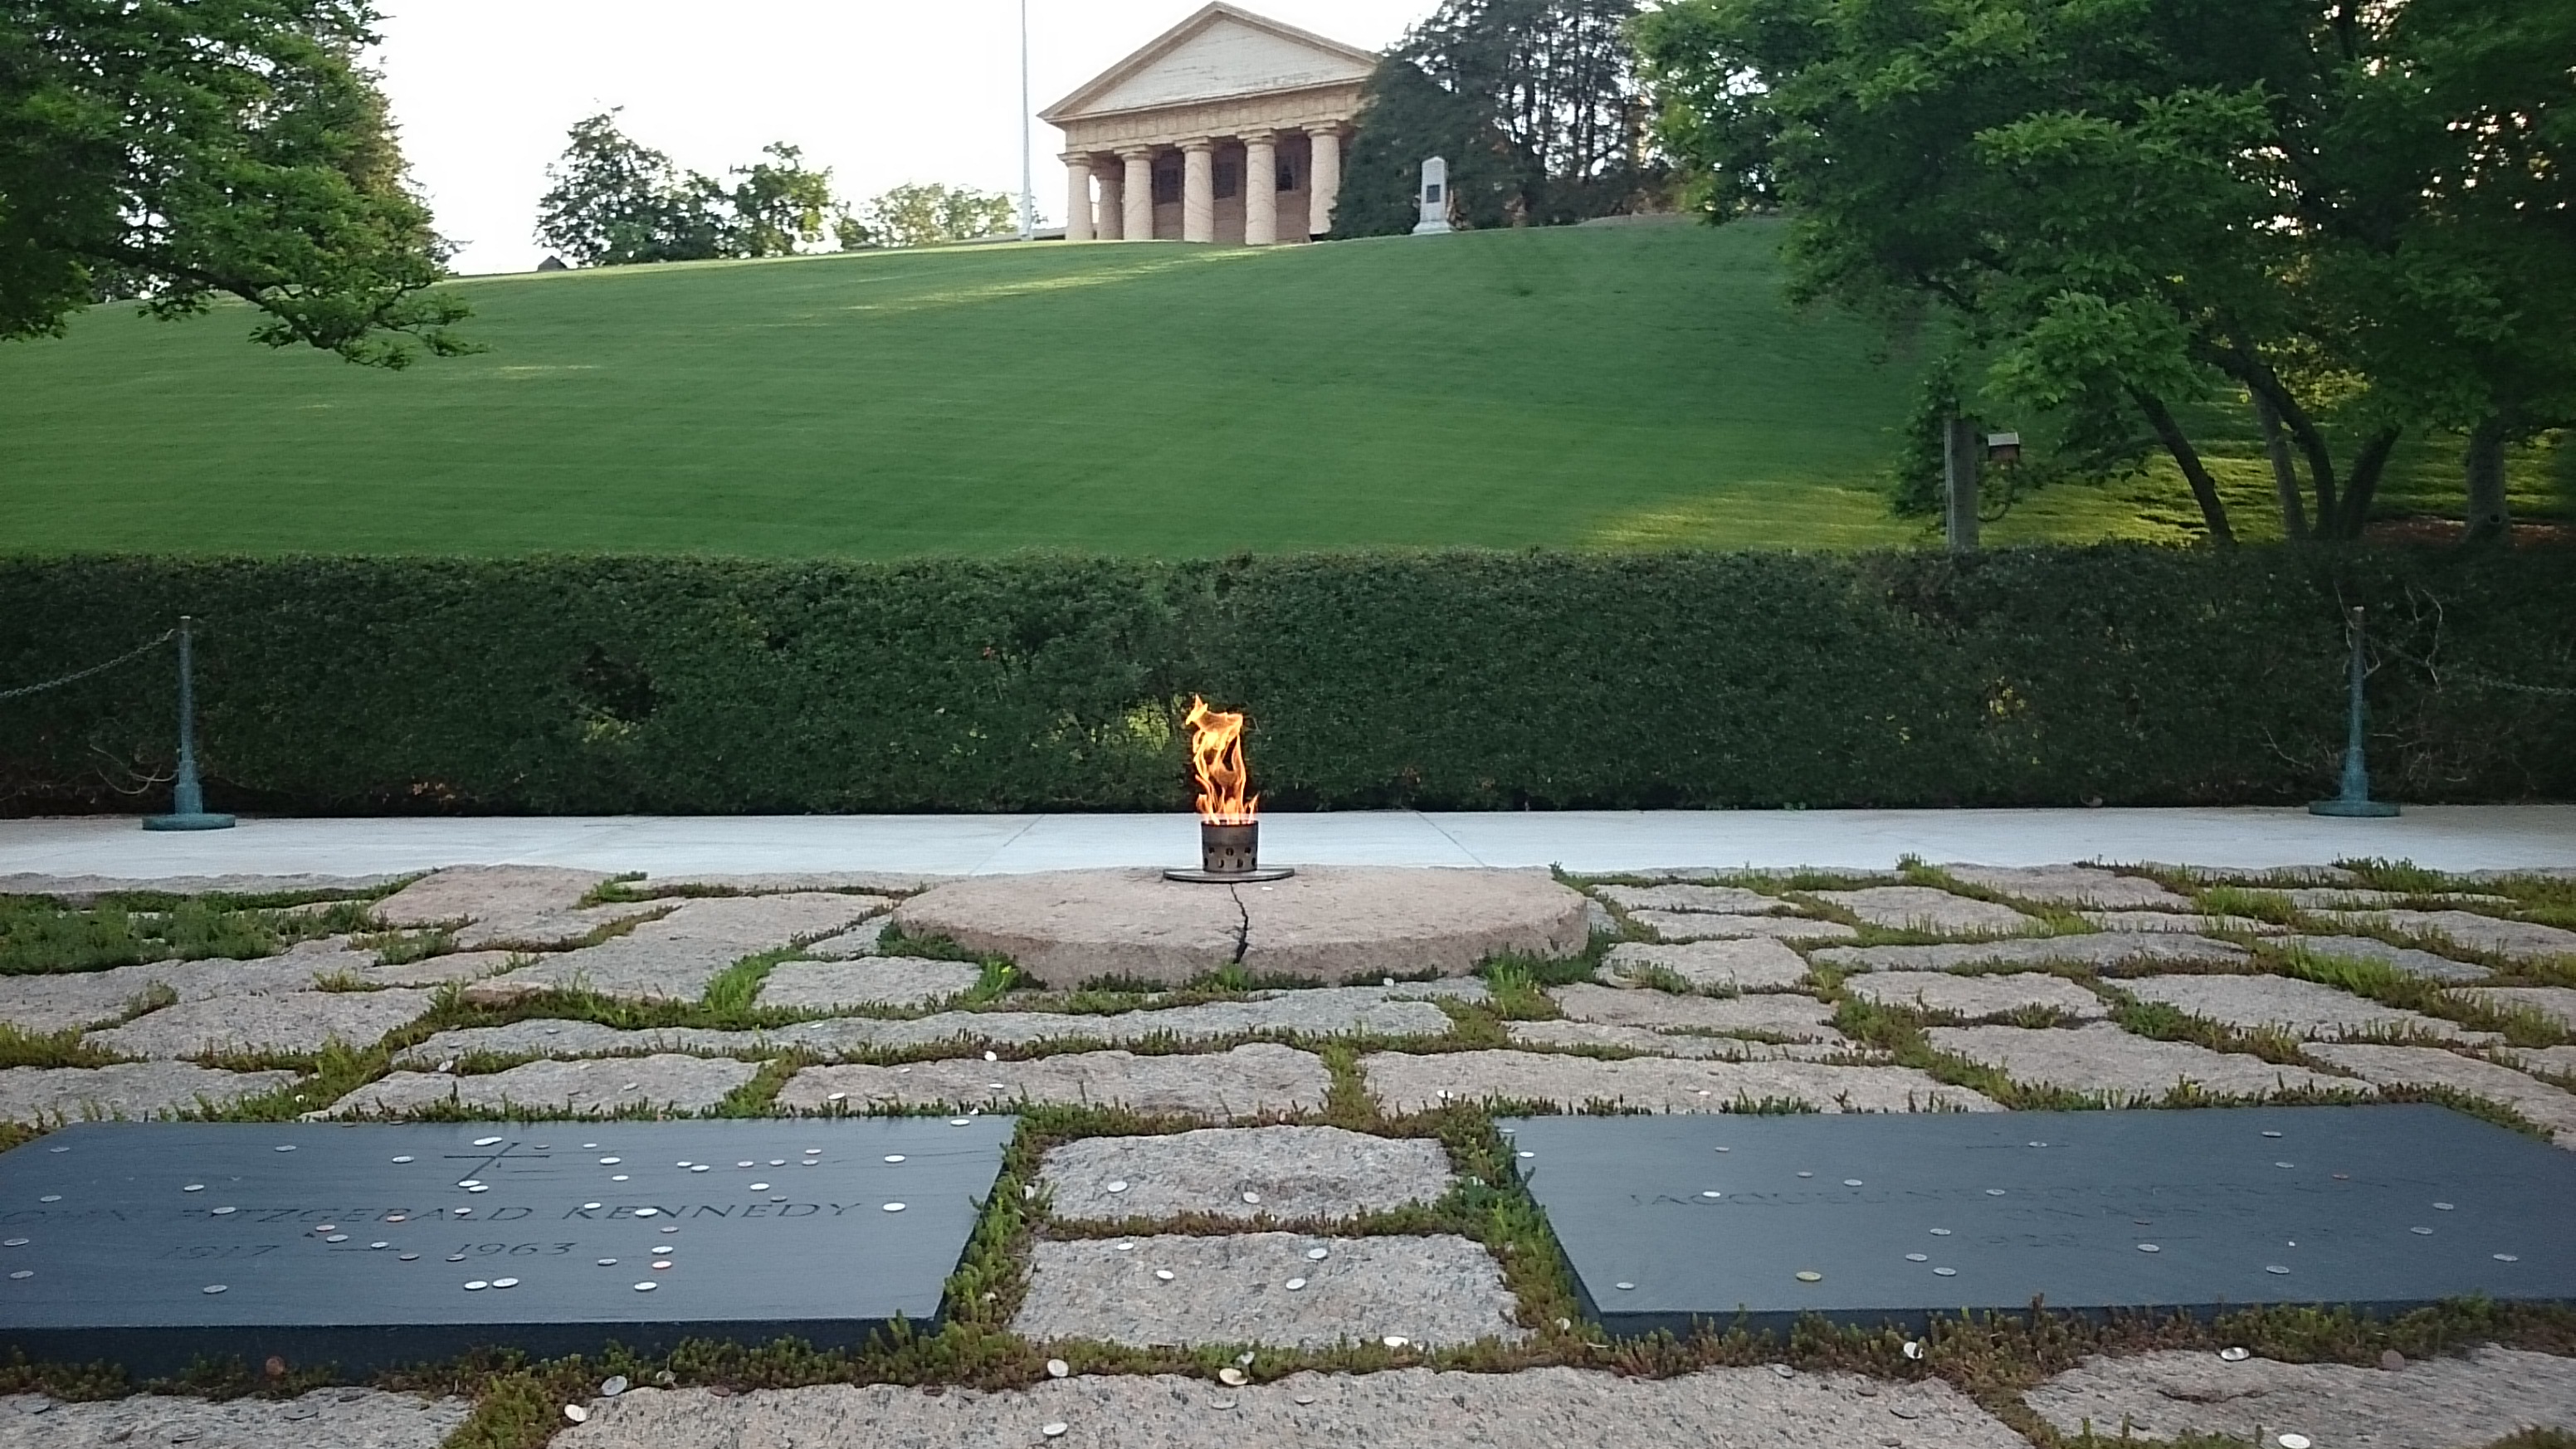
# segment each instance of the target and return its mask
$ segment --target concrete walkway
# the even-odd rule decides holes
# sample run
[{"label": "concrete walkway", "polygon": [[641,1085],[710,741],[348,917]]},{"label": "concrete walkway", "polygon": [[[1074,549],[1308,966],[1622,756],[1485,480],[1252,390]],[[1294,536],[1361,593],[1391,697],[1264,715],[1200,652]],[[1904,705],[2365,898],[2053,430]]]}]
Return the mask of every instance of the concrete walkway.
[{"label": "concrete walkway", "polygon": [[[2576,806],[2415,807],[2393,820],[2339,820],[2276,808],[2192,809],[1462,813],[1374,812],[1275,815],[1264,822],[1264,860],[1280,863],[1562,867],[1585,874],[1673,866],[1887,869],[1908,852],[1930,860],[2026,866],[2089,859],[2262,867],[2380,856],[2444,870],[2576,866]],[[658,873],[865,870],[966,874],[1191,862],[1197,846],[1188,815],[1049,815],[251,819],[232,831],[189,834],[144,833],[133,818],[101,817],[0,821],[0,872],[133,877],[237,873],[367,874],[471,863],[533,863]]]}]

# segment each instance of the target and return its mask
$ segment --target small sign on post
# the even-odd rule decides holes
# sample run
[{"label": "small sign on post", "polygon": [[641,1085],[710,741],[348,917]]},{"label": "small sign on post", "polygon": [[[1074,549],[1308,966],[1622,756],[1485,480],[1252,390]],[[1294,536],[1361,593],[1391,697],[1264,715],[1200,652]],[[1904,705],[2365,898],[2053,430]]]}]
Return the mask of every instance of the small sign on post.
[{"label": "small sign on post", "polygon": [[1419,218],[1411,233],[1417,235],[1450,233],[1453,229],[1448,221],[1449,189],[1447,183],[1445,158],[1433,157],[1422,162],[1420,190],[1418,194]]}]

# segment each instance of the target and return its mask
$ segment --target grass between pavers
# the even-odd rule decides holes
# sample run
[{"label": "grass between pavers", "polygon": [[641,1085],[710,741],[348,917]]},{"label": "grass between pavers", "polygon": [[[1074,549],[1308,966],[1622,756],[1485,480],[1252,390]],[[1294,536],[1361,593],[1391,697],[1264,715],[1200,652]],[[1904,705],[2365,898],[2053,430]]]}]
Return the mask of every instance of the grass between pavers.
[{"label": "grass between pavers", "polygon": [[[165,960],[250,959],[272,955],[296,941],[373,928],[372,905],[385,891],[361,897],[329,892],[183,896],[154,892],[104,894],[88,907],[70,907],[48,896],[0,896],[0,975],[85,972]],[[319,903],[321,910],[298,909]]]}]

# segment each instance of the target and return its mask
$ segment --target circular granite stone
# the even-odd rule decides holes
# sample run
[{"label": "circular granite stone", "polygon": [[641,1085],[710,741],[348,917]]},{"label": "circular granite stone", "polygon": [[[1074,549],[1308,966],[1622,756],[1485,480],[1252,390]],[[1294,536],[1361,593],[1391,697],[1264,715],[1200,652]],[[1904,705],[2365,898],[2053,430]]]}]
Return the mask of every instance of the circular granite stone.
[{"label": "circular granite stone", "polygon": [[1462,975],[1497,953],[1570,957],[1588,944],[1585,897],[1541,872],[1469,869],[1310,867],[1281,882],[1235,886],[1174,882],[1151,869],[1097,870],[980,877],[941,884],[902,904],[895,920],[910,935],[947,937],[968,949],[1007,955],[1028,975],[1050,987],[1071,987],[1106,976],[1173,985],[1236,963],[1257,976],[1290,976],[1326,983],[1427,970]]}]

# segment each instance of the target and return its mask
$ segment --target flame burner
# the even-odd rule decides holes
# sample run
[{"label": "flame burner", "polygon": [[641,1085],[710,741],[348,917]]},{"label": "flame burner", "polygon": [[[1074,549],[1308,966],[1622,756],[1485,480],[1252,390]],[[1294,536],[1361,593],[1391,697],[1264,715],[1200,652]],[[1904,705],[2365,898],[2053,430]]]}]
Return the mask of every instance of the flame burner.
[{"label": "flame burner", "polygon": [[1201,822],[1202,867],[1198,869],[1166,869],[1166,879],[1197,883],[1240,883],[1273,881],[1294,875],[1292,867],[1261,868],[1258,863],[1258,822],[1230,823]]}]

